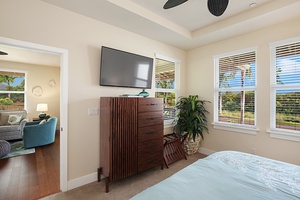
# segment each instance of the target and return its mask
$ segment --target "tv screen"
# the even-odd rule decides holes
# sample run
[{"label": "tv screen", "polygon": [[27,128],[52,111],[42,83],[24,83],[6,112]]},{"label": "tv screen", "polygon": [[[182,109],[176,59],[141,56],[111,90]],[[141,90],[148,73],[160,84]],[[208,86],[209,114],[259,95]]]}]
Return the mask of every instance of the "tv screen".
[{"label": "tv screen", "polygon": [[100,77],[100,86],[107,86],[124,87],[137,88],[150,89],[152,84],[153,59],[148,57],[143,56],[103,46],[102,45],[101,52]]}]

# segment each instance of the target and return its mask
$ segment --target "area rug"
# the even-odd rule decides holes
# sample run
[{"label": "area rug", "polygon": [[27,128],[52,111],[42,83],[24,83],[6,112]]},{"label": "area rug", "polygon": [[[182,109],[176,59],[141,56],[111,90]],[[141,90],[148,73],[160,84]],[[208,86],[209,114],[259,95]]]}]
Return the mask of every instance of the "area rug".
[{"label": "area rug", "polygon": [[11,146],[11,152],[5,156],[1,158],[0,159],[2,159],[18,156],[29,154],[35,153],[35,148],[25,149],[24,148],[23,141],[16,141],[14,142],[10,142]]}]

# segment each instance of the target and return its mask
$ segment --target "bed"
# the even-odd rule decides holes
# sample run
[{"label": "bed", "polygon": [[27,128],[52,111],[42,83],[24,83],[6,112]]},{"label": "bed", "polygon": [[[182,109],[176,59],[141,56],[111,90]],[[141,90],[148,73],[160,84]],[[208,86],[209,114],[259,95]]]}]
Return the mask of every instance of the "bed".
[{"label": "bed", "polygon": [[287,200],[300,199],[300,166],[295,165],[273,160],[258,156],[234,151],[221,151],[199,160],[179,171],[170,177],[132,197],[131,200],[183,200],[236,200]]}]

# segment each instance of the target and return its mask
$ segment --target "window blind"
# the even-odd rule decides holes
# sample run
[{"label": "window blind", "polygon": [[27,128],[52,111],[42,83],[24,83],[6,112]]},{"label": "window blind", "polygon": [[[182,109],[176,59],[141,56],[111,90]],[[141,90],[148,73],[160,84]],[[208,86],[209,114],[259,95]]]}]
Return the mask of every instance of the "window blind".
[{"label": "window blind", "polygon": [[255,50],[251,52],[243,53],[241,54],[224,57],[219,59],[219,87],[222,88],[233,88],[251,86],[255,86],[256,78],[255,74],[256,72],[255,62],[256,56]]},{"label": "window blind", "polygon": [[291,43],[274,46],[271,47],[271,64],[272,62],[271,71],[271,129],[281,129],[293,131],[300,131],[300,42],[296,41]]},{"label": "window blind", "polygon": [[220,57],[215,60],[217,71],[216,69],[218,79],[217,79],[215,95],[219,95],[217,97],[218,102],[215,102],[215,106],[217,107],[215,115],[218,116],[217,121],[218,122],[226,123],[236,125],[250,125],[252,126],[256,124],[255,119],[255,106],[256,84],[256,51],[252,50],[251,51],[247,51]]}]

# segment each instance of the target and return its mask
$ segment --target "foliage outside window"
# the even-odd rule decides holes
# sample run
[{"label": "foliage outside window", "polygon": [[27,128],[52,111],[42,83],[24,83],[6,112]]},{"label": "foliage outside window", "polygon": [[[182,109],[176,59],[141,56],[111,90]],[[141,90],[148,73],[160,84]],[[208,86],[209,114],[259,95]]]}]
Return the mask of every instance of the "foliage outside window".
[{"label": "foliage outside window", "polygon": [[173,62],[160,59],[156,58],[155,73],[155,86],[156,90],[155,95],[156,98],[163,98],[164,100],[164,117],[166,120],[169,119],[174,119],[175,117],[175,102],[176,98],[175,85],[175,63]]},{"label": "foliage outside window", "polygon": [[271,114],[271,130],[277,130],[286,132],[290,132],[299,134],[300,128],[300,40],[298,37],[298,41],[286,42],[286,41],[271,45]]},{"label": "foliage outside window", "polygon": [[256,51],[253,49],[245,51],[215,57],[215,69],[216,73],[215,90],[215,123],[219,123],[226,124],[232,126],[250,126],[254,127],[256,124],[255,114],[256,84]]},{"label": "foliage outside window", "polygon": [[24,108],[25,88],[25,73],[18,72],[0,71],[0,109],[3,110],[23,110]]}]

